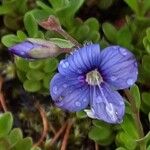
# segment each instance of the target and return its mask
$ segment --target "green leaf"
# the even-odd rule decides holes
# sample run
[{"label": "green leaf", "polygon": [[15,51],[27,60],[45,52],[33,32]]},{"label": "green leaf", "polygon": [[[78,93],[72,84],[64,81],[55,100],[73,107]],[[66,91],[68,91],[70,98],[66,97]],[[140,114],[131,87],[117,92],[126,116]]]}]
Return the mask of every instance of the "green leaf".
[{"label": "green leaf", "polygon": [[134,139],[138,139],[138,133],[133,120],[130,115],[125,115],[124,119],[122,124],[120,124],[122,128],[129,137]]},{"label": "green leaf", "polygon": [[0,150],[8,150],[9,149],[10,150],[11,148],[9,144],[9,140],[8,142],[7,138],[1,138],[0,141]]},{"label": "green leaf", "polygon": [[20,81],[22,81],[22,82],[26,80],[26,73],[19,70],[17,70],[17,75]]},{"label": "green leaf", "polygon": [[137,109],[140,109],[141,102],[140,93],[138,86],[135,84],[130,88],[130,91],[135,100]]},{"label": "green leaf", "polygon": [[32,147],[31,150],[41,150],[41,148],[39,147]]},{"label": "green leaf", "polygon": [[14,150],[23,150],[21,149],[26,150],[31,150],[32,144],[32,139],[28,137],[26,138],[25,138],[21,140],[16,144],[14,148],[16,149]]},{"label": "green leaf", "polygon": [[41,88],[41,82],[39,81],[26,80],[23,84],[24,89],[29,92],[36,92],[40,90]]},{"label": "green leaf", "polygon": [[138,2],[137,0],[124,0],[134,12],[138,15],[140,15],[140,12]]},{"label": "green leaf", "polygon": [[36,60],[38,61],[29,62],[29,67],[32,69],[41,69],[43,66],[45,59],[44,61],[42,60],[38,60],[40,61]]},{"label": "green leaf", "polygon": [[29,65],[28,61],[24,59],[19,57],[15,57],[15,62],[17,69],[21,70],[19,71],[27,72],[29,69]]},{"label": "green leaf", "polygon": [[119,30],[117,34],[117,44],[128,48],[129,47],[132,40],[132,36],[131,31],[130,31],[128,26],[125,26]]},{"label": "green leaf", "polygon": [[50,74],[50,73],[46,75],[45,75],[43,79],[43,86],[47,89],[49,89],[50,81],[54,75],[54,73]]},{"label": "green leaf", "polygon": [[44,72],[49,73],[53,72],[57,69],[58,61],[56,58],[52,58],[48,59],[45,63],[44,68],[43,67]]},{"label": "green leaf", "polygon": [[107,23],[103,23],[102,28],[105,35],[108,40],[112,43],[116,43],[117,37],[117,31],[115,27],[111,24],[106,22]]},{"label": "green leaf", "polygon": [[145,70],[149,72],[150,72],[150,56],[148,55],[144,55],[142,59],[142,64]]},{"label": "green leaf", "polygon": [[116,137],[116,141],[117,145],[122,146],[126,148],[128,149],[126,150],[135,150],[136,146],[136,141],[129,136],[127,136],[129,135],[122,131],[118,133]]},{"label": "green leaf", "polygon": [[149,41],[150,43],[150,27],[146,29],[146,34]]},{"label": "green leaf", "polygon": [[1,5],[0,8],[0,15],[10,14],[13,10],[12,10],[10,6],[6,5]]},{"label": "green leaf", "polygon": [[150,39],[149,41],[147,37],[144,37],[143,39],[143,43],[146,50],[149,55],[150,53]]},{"label": "green leaf", "polygon": [[29,70],[26,75],[27,79],[34,81],[35,81],[35,82],[40,80],[43,79],[45,74],[41,71],[39,70]]},{"label": "green leaf", "polygon": [[18,37],[20,41],[24,41],[27,37],[27,36],[23,31],[19,30],[17,32],[17,37]]},{"label": "green leaf", "polygon": [[114,150],[127,150],[127,149],[123,147],[120,147],[116,149]]},{"label": "green leaf", "polygon": [[149,123],[150,121],[150,111],[148,115]]},{"label": "green leaf", "polygon": [[146,150],[150,150],[150,146],[149,144]]},{"label": "green leaf", "polygon": [[13,123],[13,118],[11,113],[9,112],[8,112],[4,113],[4,114],[0,116],[0,137],[3,137],[7,135],[10,131],[12,127]]},{"label": "green leaf", "polygon": [[59,38],[50,38],[49,41],[50,41],[57,45],[61,48],[71,48],[75,45],[74,44],[67,40]]},{"label": "green leaf", "polygon": [[49,8],[51,7],[47,5],[41,1],[36,1],[37,6],[41,7],[43,10],[49,13],[49,15],[54,13],[53,12],[52,8]]},{"label": "green leaf", "polygon": [[148,106],[150,107],[150,100],[149,102],[150,98],[150,93],[148,92],[143,92],[142,95],[142,102]]},{"label": "green leaf", "polygon": [[98,4],[98,7],[101,9],[107,9],[113,4],[114,0],[100,0]]},{"label": "green leaf", "polygon": [[32,13],[29,12],[25,14],[24,18],[24,22],[25,28],[27,31],[29,36],[32,37],[36,37],[38,32],[38,25],[35,19],[32,14]]},{"label": "green leaf", "polygon": [[18,20],[18,16],[14,15],[7,15],[5,16],[4,17],[4,24],[7,28],[15,31],[19,29],[21,26],[18,22],[17,18]]},{"label": "green leaf", "polygon": [[80,41],[82,42],[86,40],[87,37],[90,30],[89,26],[87,25],[81,25],[76,32],[76,38]]},{"label": "green leaf", "polygon": [[67,5],[68,7],[69,1],[67,0],[56,0],[58,1],[54,0],[49,0],[49,2],[50,2],[52,6],[55,10],[56,11],[60,9],[65,8]]},{"label": "green leaf", "polygon": [[94,42],[98,42],[100,40],[100,36],[99,32],[95,31],[93,31],[90,33],[89,34],[87,38],[87,40],[93,41]]},{"label": "green leaf", "polygon": [[143,7],[143,17],[147,11],[150,10],[150,1],[146,0],[144,0],[142,1]]},{"label": "green leaf", "polygon": [[112,135],[112,133],[109,129],[108,131],[107,128],[101,128],[93,126],[89,132],[89,138],[95,141],[103,141],[104,142],[110,139]]},{"label": "green leaf", "polygon": [[3,36],[1,40],[3,44],[7,47],[10,47],[14,45],[19,42],[21,41],[19,39],[16,35],[10,34],[8,35]]},{"label": "green leaf", "polygon": [[78,111],[80,112],[76,112],[77,119],[78,118],[80,119],[87,118],[87,115],[85,111]]},{"label": "green leaf", "polygon": [[22,131],[18,128],[16,128],[12,130],[9,135],[8,138],[11,144],[11,145],[15,145],[17,142],[23,138]]},{"label": "green leaf", "polygon": [[88,19],[83,23],[89,26],[90,30],[99,31],[100,25],[97,19],[92,17]]},{"label": "green leaf", "polygon": [[107,130],[110,130],[111,133],[111,126],[108,124],[102,121],[98,120],[93,120],[92,122],[94,126],[101,128],[101,129],[104,128]]},{"label": "green leaf", "polygon": [[41,22],[39,21],[44,20],[48,18],[50,14],[50,13],[44,10],[37,9],[33,9],[33,10],[29,12],[33,15],[37,22]]}]

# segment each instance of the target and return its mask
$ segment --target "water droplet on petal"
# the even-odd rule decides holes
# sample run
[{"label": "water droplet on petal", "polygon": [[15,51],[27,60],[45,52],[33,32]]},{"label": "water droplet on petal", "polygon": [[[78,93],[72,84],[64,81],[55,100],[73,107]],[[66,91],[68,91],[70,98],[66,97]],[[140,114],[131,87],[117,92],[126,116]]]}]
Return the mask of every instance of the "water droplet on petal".
[{"label": "water droplet on petal", "polygon": [[24,53],[26,52],[22,51],[19,53],[23,56],[26,54]]},{"label": "water droplet on petal", "polygon": [[82,71],[78,69],[77,71],[80,75],[82,72]]},{"label": "water droplet on petal", "polygon": [[119,50],[122,55],[125,56],[127,55],[127,50],[123,48],[120,48]]},{"label": "water droplet on petal", "polygon": [[75,105],[79,107],[81,106],[81,103],[78,101],[77,102],[76,100]]},{"label": "water droplet on petal", "polygon": [[100,103],[104,101],[102,100],[101,96],[98,96],[95,101],[97,102],[95,103]]},{"label": "water droplet on petal", "polygon": [[67,84],[63,84],[63,87],[66,88],[67,88]]},{"label": "water droplet on petal", "polygon": [[138,66],[136,61],[134,64],[135,68],[136,67]]},{"label": "water droplet on petal", "polygon": [[53,89],[53,93],[56,94],[57,94],[58,89],[57,86],[54,86]]},{"label": "water droplet on petal", "polygon": [[128,86],[129,85],[133,85],[134,84],[134,80],[131,78],[130,77],[127,81]]},{"label": "water droplet on petal", "polygon": [[63,60],[60,62],[60,66],[61,64],[63,68],[65,68],[69,67],[69,63],[67,61]]},{"label": "water droplet on petal", "polygon": [[113,81],[117,80],[117,77],[113,76],[110,77],[111,81]]},{"label": "water droplet on petal", "polygon": [[85,98],[84,97],[83,102],[87,102],[87,99]]}]

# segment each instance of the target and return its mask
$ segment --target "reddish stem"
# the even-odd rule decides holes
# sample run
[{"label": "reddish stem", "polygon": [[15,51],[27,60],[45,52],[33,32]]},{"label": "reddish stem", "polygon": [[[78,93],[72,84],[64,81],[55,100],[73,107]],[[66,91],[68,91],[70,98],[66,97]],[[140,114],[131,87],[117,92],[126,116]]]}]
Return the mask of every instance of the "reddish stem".
[{"label": "reddish stem", "polygon": [[43,125],[43,129],[42,134],[40,138],[37,143],[34,144],[34,148],[36,146],[42,145],[41,144],[46,136],[48,131],[48,122],[45,110],[43,108],[40,104],[36,104],[38,105],[36,106],[38,110],[40,113],[41,118],[42,118]]},{"label": "reddish stem", "polygon": [[72,126],[74,122],[74,120],[73,119],[69,119],[68,122],[68,123],[65,134],[63,140],[61,148],[61,150],[66,150],[68,140],[70,131]]}]

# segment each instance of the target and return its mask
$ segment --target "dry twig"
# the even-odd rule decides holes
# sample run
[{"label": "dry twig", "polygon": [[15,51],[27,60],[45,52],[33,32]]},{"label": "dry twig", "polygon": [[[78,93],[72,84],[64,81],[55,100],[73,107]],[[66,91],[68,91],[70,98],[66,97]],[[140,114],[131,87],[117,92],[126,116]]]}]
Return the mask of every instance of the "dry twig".
[{"label": "dry twig", "polygon": [[53,138],[49,143],[47,143],[46,147],[48,148],[52,146],[57,140],[64,131],[66,128],[68,121],[68,119],[58,131]]},{"label": "dry twig", "polygon": [[6,105],[5,99],[2,91],[3,79],[4,78],[0,77],[0,102],[2,107],[4,111],[4,112],[8,111],[8,109]]},{"label": "dry twig", "polygon": [[99,147],[97,143],[95,141],[95,150],[99,150]]},{"label": "dry twig", "polygon": [[72,126],[74,122],[74,120],[73,119],[69,119],[68,122],[66,129],[66,130],[63,140],[61,148],[61,150],[66,150],[68,140],[70,131]]},{"label": "dry twig", "polygon": [[46,115],[46,113],[42,106],[40,104],[36,104],[38,105],[36,106],[38,110],[40,113],[40,115],[42,119],[43,125],[43,129],[42,134],[40,138],[37,143],[34,144],[34,148],[36,146],[42,145],[41,144],[46,136],[48,131],[48,121]]}]

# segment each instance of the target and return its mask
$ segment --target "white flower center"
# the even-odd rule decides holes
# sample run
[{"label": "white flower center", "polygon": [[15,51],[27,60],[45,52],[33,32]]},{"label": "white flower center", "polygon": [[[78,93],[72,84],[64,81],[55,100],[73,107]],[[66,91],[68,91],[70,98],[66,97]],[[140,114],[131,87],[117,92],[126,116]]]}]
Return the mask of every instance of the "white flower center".
[{"label": "white flower center", "polygon": [[103,79],[101,75],[97,69],[96,69],[92,71],[91,71],[86,74],[86,82],[90,85],[100,85],[101,82],[103,82]]}]

